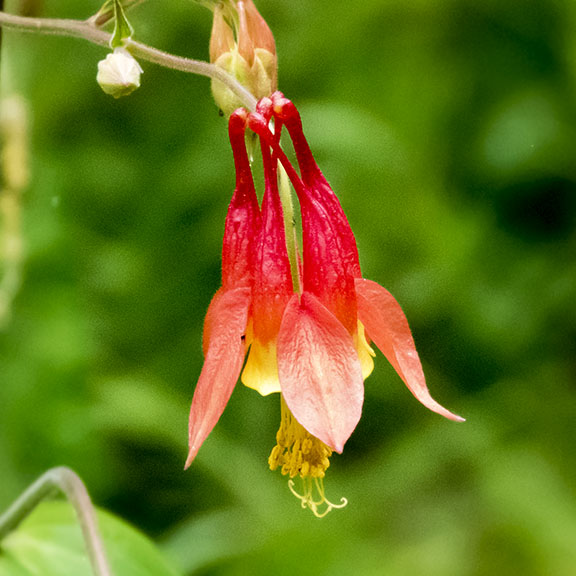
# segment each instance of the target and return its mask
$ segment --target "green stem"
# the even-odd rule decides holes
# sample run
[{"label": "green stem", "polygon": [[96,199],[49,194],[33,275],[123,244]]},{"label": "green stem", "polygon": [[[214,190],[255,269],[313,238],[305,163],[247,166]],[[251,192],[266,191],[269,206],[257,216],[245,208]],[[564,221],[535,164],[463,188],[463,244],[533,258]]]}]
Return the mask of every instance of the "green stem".
[{"label": "green stem", "polygon": [[[130,40],[126,44],[126,48],[136,57],[169,68],[189,73],[205,76],[219,81],[232,91],[242,102],[247,109],[254,111],[257,100],[253,95],[232,76],[213,64],[207,62],[179,57],[156,49],[141,43]],[[23,17],[0,12],[0,26],[21,31],[81,38],[100,46],[109,47],[111,35],[101,30],[94,25],[91,20],[53,19]]]},{"label": "green stem", "polygon": [[67,467],[57,467],[48,471],[32,484],[12,505],[0,518],[0,542],[10,533],[17,528],[39,503],[59,492],[63,493],[74,508],[83,533],[84,540],[93,569],[96,576],[111,576],[112,574],[107,561],[101,537],[98,529],[95,511],[85,486],[77,474]]},{"label": "green stem", "polygon": [[295,222],[293,201],[289,179],[285,170],[281,163],[278,161],[279,175],[279,193],[284,215],[284,221],[287,251],[289,256],[293,286],[294,291],[301,292],[299,268],[298,248],[296,232],[296,222]]}]

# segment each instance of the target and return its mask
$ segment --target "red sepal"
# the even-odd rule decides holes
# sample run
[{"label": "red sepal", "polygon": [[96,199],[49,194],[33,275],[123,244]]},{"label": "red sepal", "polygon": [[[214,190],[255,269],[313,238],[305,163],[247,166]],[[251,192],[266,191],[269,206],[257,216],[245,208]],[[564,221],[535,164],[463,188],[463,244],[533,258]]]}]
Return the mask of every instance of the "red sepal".
[{"label": "red sepal", "polygon": [[432,398],[426,385],[424,374],[407,320],[399,304],[389,292],[378,284],[372,281],[360,278],[355,280],[358,306],[358,317],[364,326],[368,336],[387,358],[414,396],[425,406],[431,410],[449,419],[456,421],[465,421],[462,417],[452,413],[443,407]]},{"label": "red sepal", "polygon": [[284,314],[278,339],[278,362],[280,383],[286,404],[296,419],[306,430],[336,451],[341,453],[345,443],[355,428],[360,418],[363,401],[363,382],[360,362],[350,334],[333,314],[312,294],[304,292],[300,298],[296,295],[289,301]]},{"label": "red sepal", "polygon": [[250,288],[238,288],[230,291],[219,290],[212,301],[206,317],[204,342],[206,351],[204,364],[196,388],[191,406],[189,426],[189,453],[185,467],[190,466],[203,442],[215,426],[225,408],[240,374],[246,350],[245,335],[251,298]]}]

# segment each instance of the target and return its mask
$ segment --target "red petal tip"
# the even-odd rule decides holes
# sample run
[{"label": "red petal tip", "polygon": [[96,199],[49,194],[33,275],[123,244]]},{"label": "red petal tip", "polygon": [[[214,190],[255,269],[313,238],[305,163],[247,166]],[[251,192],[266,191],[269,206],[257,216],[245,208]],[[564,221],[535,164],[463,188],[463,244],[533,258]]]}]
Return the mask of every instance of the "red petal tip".
[{"label": "red petal tip", "polygon": [[248,115],[248,111],[243,108],[237,108],[231,115],[229,119],[229,131],[232,133],[239,133],[243,132],[245,128]]},{"label": "red petal tip", "polygon": [[466,419],[458,415],[451,412],[445,408],[437,402],[428,394],[420,396],[416,396],[416,394],[414,394],[419,401],[426,407],[432,411],[450,420],[457,422],[465,422]]},{"label": "red petal tip", "polygon": [[185,463],[184,470],[187,470],[191,465],[195,458],[197,454],[198,450],[197,448],[191,448],[189,452],[189,454]]},{"label": "red petal tip", "polygon": [[271,99],[267,97],[264,97],[257,103],[256,110],[257,113],[262,114],[263,117],[269,121],[272,115],[273,111],[273,103]]},{"label": "red petal tip", "polygon": [[247,121],[249,129],[265,139],[266,140],[267,136],[269,139],[270,132],[268,128],[268,121],[264,115],[258,112],[252,112],[248,117]]}]

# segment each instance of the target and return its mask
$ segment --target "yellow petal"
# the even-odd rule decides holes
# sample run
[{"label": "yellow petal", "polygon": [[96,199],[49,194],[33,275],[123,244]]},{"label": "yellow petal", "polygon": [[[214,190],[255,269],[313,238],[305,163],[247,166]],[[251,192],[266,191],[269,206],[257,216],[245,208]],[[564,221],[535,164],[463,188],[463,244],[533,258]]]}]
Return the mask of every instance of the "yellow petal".
[{"label": "yellow petal", "polygon": [[241,380],[244,385],[257,391],[264,396],[276,392],[280,392],[280,385],[278,377],[277,354],[276,342],[271,342],[265,345],[256,339],[252,343],[246,364],[242,373]]},{"label": "yellow petal", "polygon": [[358,320],[358,331],[354,338],[354,342],[357,350],[362,370],[362,376],[364,380],[372,373],[374,366],[373,356],[375,358],[375,353],[371,346],[369,345],[365,335],[364,325]]}]

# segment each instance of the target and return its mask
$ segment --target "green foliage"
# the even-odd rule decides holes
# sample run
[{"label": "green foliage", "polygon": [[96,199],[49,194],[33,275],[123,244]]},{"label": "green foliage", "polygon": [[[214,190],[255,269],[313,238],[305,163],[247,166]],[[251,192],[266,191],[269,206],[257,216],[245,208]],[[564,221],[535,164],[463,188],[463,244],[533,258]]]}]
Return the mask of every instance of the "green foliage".
[{"label": "green foliage", "polygon": [[122,4],[119,0],[114,0],[114,23],[115,21],[114,29],[111,41],[111,47],[115,48],[124,46],[125,41],[133,36],[133,29],[126,17]]},{"label": "green foliage", "polygon": [[[0,550],[0,576],[32,576],[38,574],[45,576],[92,576],[93,572],[89,562],[81,532],[72,507],[66,502],[53,501],[42,503],[25,521],[19,528],[5,539]],[[100,511],[97,516],[112,574],[126,576],[177,576],[176,572],[165,561],[151,542],[142,535],[122,521],[107,513]]]},{"label": "green foliage", "polygon": [[[96,65],[106,52],[79,40],[4,33],[5,71],[28,99],[33,116],[32,147],[33,182],[24,199],[25,278],[8,328],[0,336],[0,510],[47,468],[64,463],[81,474],[96,502],[151,534],[183,573],[224,576],[240,574],[495,576],[571,576],[576,560],[576,460],[574,456],[576,317],[576,148],[573,144],[576,113],[576,8],[571,0],[498,1],[454,0],[392,0],[285,2],[262,0],[256,3],[277,37],[281,89],[298,105],[316,158],[340,198],[357,237],[364,274],[388,288],[401,303],[411,323],[433,396],[469,420],[460,426],[428,412],[415,401],[380,355],[367,383],[364,416],[342,455],[335,458],[325,485],[329,499],[349,498],[349,506],[319,521],[302,511],[281,477],[268,471],[266,462],[279,421],[279,401],[240,387],[191,469],[184,473],[189,405],[202,362],[201,332],[204,313],[219,284],[222,225],[235,180],[225,124],[211,100],[208,81],[145,64],[141,90],[123,101],[112,101],[95,85]],[[211,12],[191,2],[147,2],[129,12],[140,40],[177,54],[207,59]],[[46,3],[46,15],[86,17],[99,3],[56,0]]]}]

